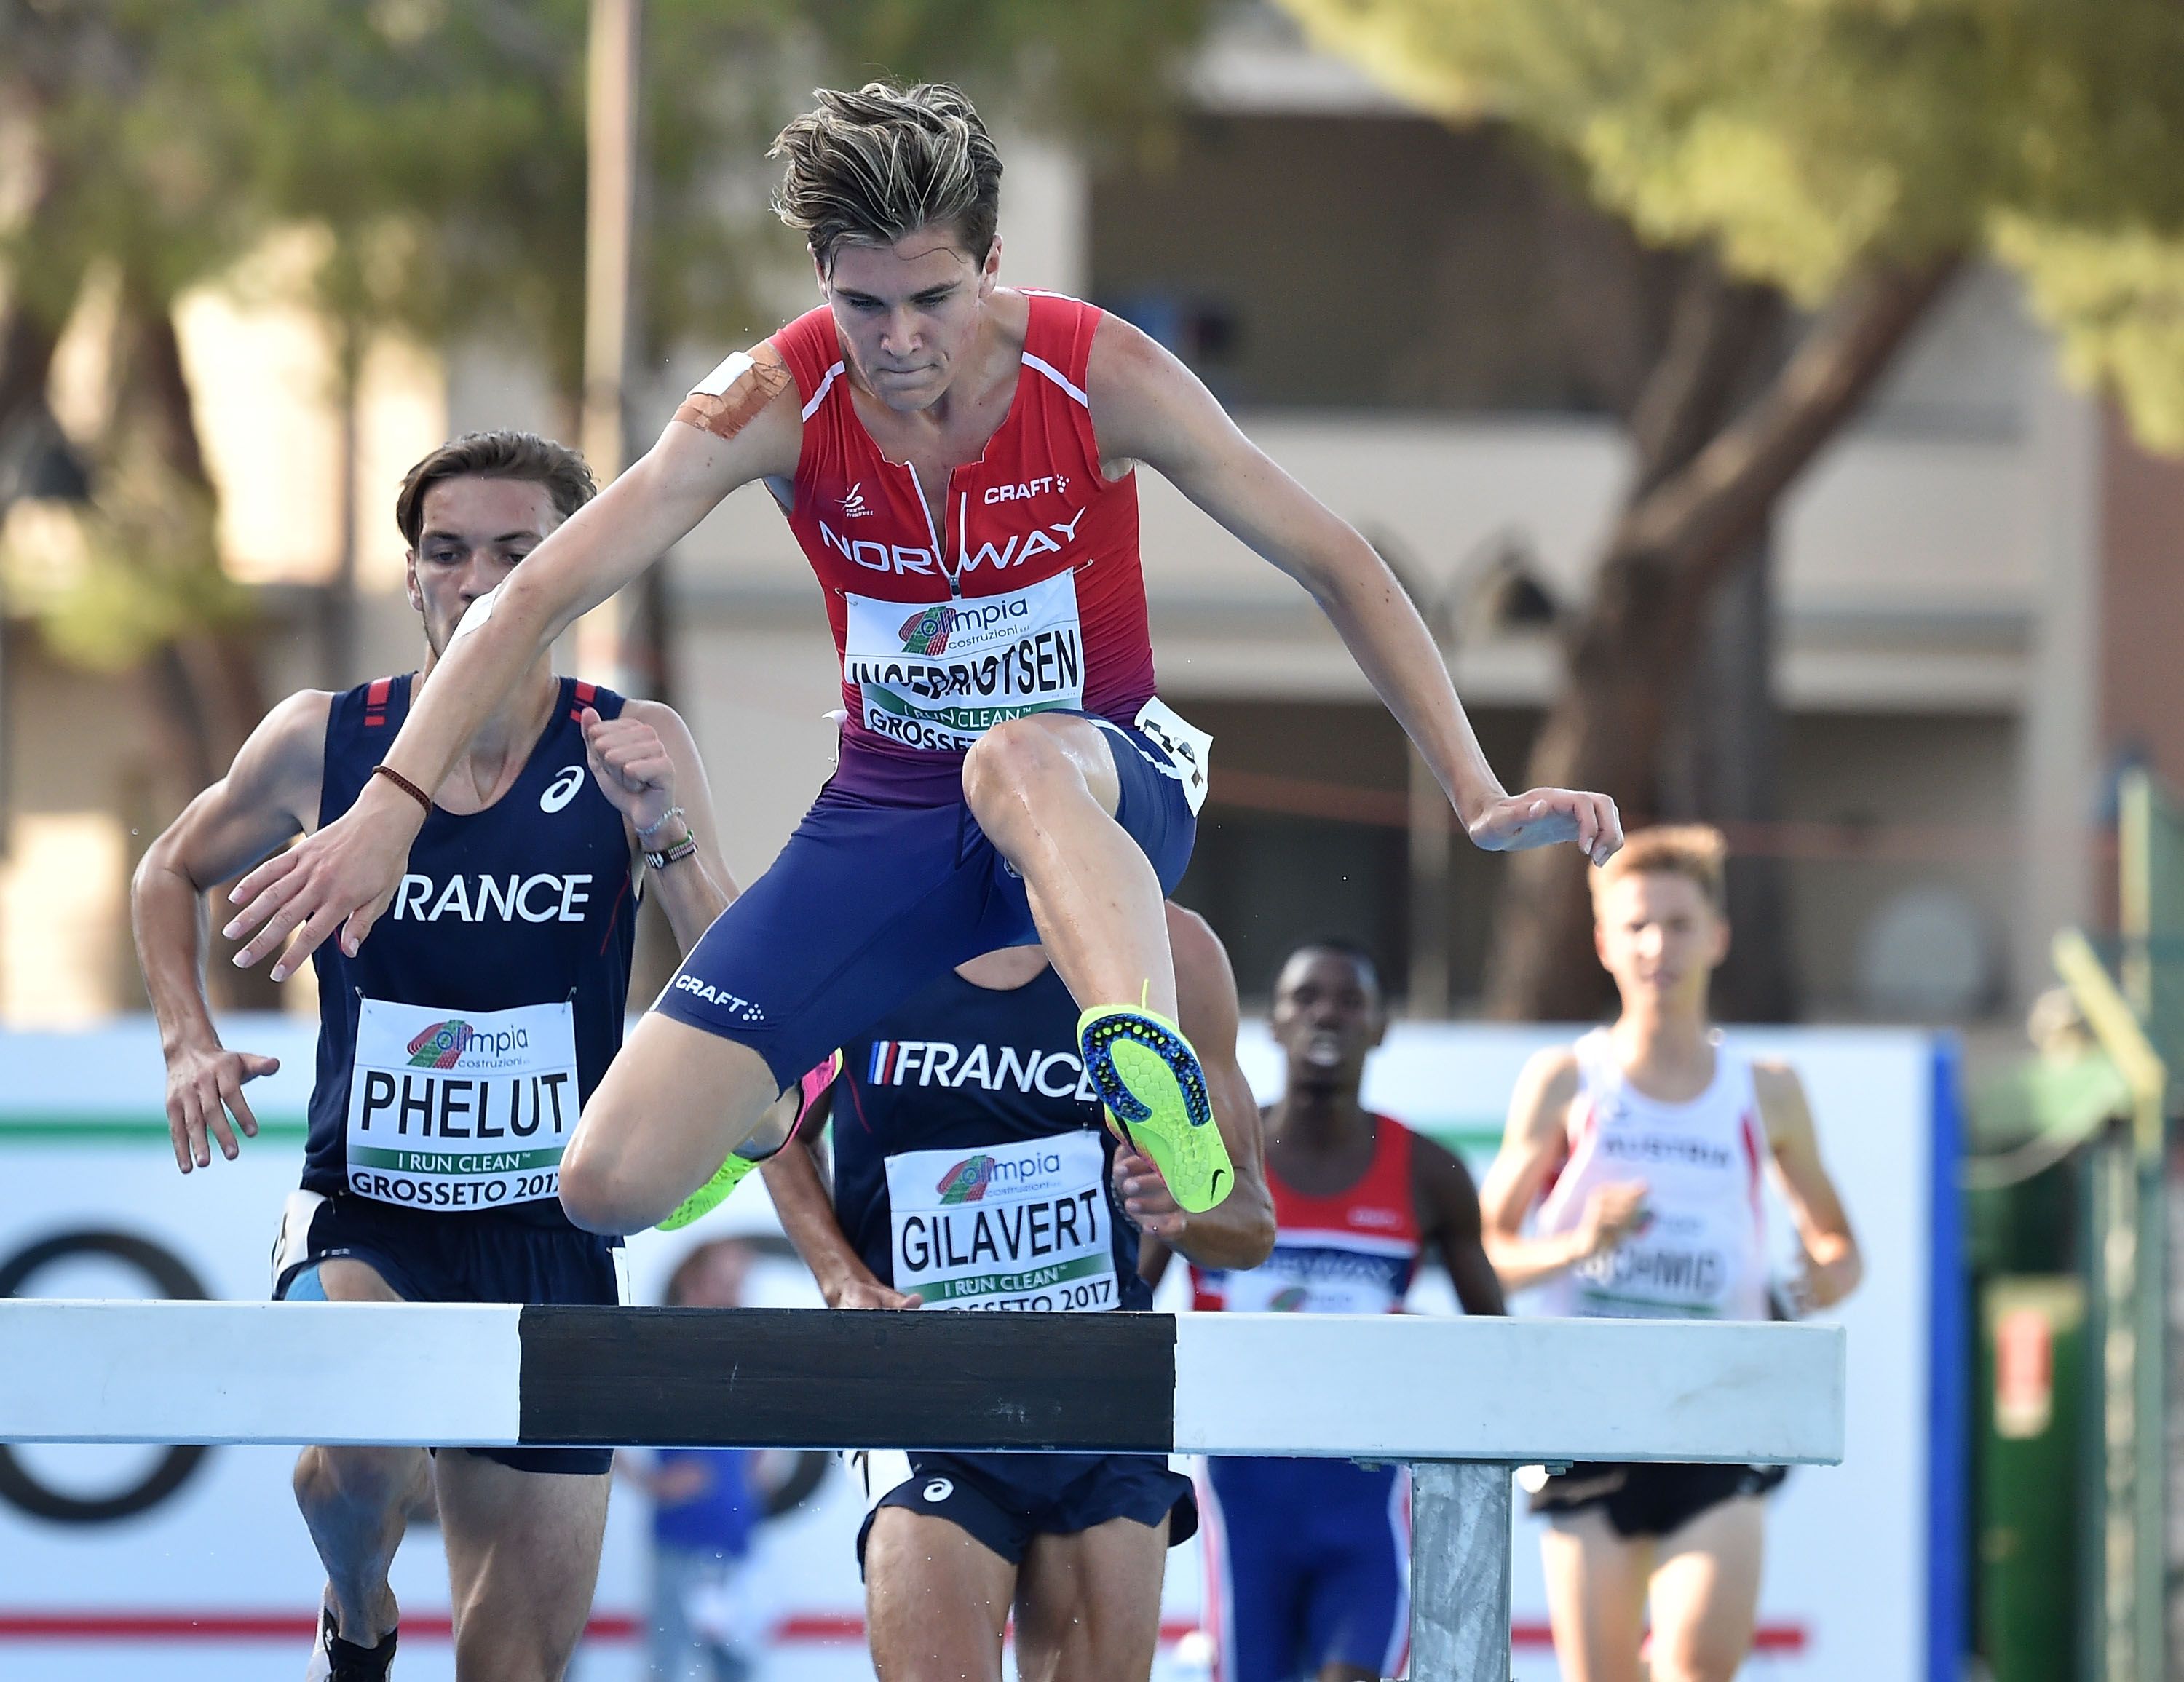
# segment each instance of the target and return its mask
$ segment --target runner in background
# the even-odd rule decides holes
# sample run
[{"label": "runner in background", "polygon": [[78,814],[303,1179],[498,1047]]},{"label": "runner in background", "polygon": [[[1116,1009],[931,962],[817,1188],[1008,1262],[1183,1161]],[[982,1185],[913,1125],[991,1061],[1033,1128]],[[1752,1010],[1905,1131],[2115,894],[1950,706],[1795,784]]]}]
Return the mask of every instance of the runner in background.
[{"label": "runner in background", "polygon": [[[1105,1311],[1148,1308],[1151,1293],[1137,1272],[1139,1228],[1212,1264],[1245,1266],[1265,1256],[1273,1234],[1250,1091],[1234,1062],[1238,1005],[1225,951],[1201,918],[1168,906],[1183,1024],[1201,1051],[1238,1184],[1216,1211],[1181,1211],[1150,1161],[1117,1145],[1077,1043],[1075,1003],[1037,946],[988,953],[931,983],[849,1045],[831,1096],[832,1195],[819,1161],[819,1128],[810,1124],[764,1171],[783,1226],[833,1307]],[[1191,1485],[1158,1455],[919,1452],[852,1455],[872,1509],[859,1537],[873,1661],[883,1682],[1000,1682],[1006,1625],[1014,1610],[1018,1674],[1029,1679],[1144,1679],[1156,1657],[1165,1550],[1192,1535],[1198,1519]]]},{"label": "runner in background", "polygon": [[[302,1188],[287,1200],[274,1253],[274,1295],[290,1300],[616,1303],[619,1249],[568,1222],[557,1199],[559,1163],[585,1102],[621,1044],[639,881],[649,882],[686,950],[725,905],[733,888],[717,852],[707,785],[689,732],[673,710],[554,675],[542,650],[422,804],[424,820],[387,916],[354,954],[331,944],[315,954],[321,1019]],[[204,895],[291,840],[337,819],[358,797],[464,617],[594,493],[591,474],[574,451],[527,433],[501,432],[457,438],[413,466],[396,500],[410,591],[426,643],[421,669],[336,694],[304,690],[271,710],[221,780],[199,795],[148,849],[133,886],[136,944],[166,1055],[168,1113],[178,1167],[187,1175],[256,1131],[243,1083],[274,1071],[274,1060],[223,1047],[203,992]],[[359,1682],[385,1676],[396,1647],[398,1610],[387,1574],[410,1511],[435,1490],[451,1576],[458,1677],[510,1682],[559,1679],[586,1621],[598,1567],[611,1456],[603,1450],[420,1450],[307,1447],[295,1471],[296,1495],[329,1577],[310,1676]]]},{"label": "runner in background", "polygon": [[[615,1455],[616,1473],[643,1489],[652,1502],[653,1589],[648,1657],[651,1682],[744,1682],[764,1656],[773,1613],[749,1579],[748,1568],[757,1529],[777,1510],[765,1455],[747,1450],[673,1448]],[[670,1307],[741,1307],[754,1251],[746,1241],[729,1237],[698,1245],[677,1264],[664,1294]]]},{"label": "runner in background", "polygon": [[[1641,831],[1593,881],[1596,950],[1621,995],[1617,1022],[1530,1061],[1513,1094],[1504,1142],[1484,1189],[1486,1247],[1509,1290],[1537,1290],[1536,1312],[1563,1317],[1770,1317],[1762,1177],[1770,1170],[1793,1215],[1804,1267],[1791,1289],[1799,1307],[1826,1307],[1849,1295],[1863,1275],[1859,1250],[1820,1156],[1813,1118],[1797,1073],[1783,1064],[1753,1060],[1724,1042],[1708,1016],[1709,979],[1728,952],[1724,838],[1710,827],[1687,826]],[[1782,1468],[1580,1464],[1544,1480],[1532,1502],[1552,1523],[1542,1547],[1556,1649],[1567,1682],[1728,1682],[1744,1661],[1756,1626],[1764,1540],[1763,1494],[1782,1481]],[[1651,1663],[1641,1655],[1651,1603]]]},{"label": "runner in background", "polygon": [[[1430,1249],[1446,1265],[1465,1313],[1502,1314],[1502,1294],[1481,1245],[1479,1205],[1469,1172],[1446,1149],[1361,1105],[1364,1065],[1385,1033],[1386,1015],[1378,971],[1368,954],[1344,942],[1319,942],[1293,952],[1278,975],[1270,1026],[1287,1062],[1284,1094],[1264,1113],[1266,1172],[1279,1230],[1271,1256],[1248,1270],[1190,1264],[1198,1310],[1361,1313],[1400,1312],[1421,1254]],[[1347,1461],[1277,1457],[1208,1458],[1201,1485],[1207,1566],[1205,1622],[1217,1645],[1217,1682],[1355,1682],[1401,1674],[1408,1651],[1409,1480],[1399,1467],[1362,1468]],[[1156,1283],[1166,1267],[1167,1245],[1149,1237],[1140,1268]]]}]

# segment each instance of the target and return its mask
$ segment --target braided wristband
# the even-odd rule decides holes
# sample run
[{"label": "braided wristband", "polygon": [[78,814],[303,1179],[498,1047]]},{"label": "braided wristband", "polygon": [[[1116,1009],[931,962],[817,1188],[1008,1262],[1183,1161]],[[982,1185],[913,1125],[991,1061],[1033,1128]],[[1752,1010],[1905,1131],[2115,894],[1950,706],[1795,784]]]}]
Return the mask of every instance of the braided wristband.
[{"label": "braided wristband", "polygon": [[373,767],[372,775],[385,777],[415,800],[428,817],[432,810],[432,799],[423,789],[387,765],[381,764]]},{"label": "braided wristband", "polygon": [[643,855],[645,862],[655,873],[680,860],[693,855],[699,850],[694,833],[686,828],[682,838],[671,846],[661,851],[646,849]]}]

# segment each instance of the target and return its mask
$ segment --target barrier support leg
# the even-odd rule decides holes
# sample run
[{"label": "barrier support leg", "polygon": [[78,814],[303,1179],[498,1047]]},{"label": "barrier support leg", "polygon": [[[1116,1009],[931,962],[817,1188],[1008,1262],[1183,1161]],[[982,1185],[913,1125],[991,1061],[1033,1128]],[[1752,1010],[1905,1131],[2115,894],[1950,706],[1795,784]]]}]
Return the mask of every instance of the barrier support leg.
[{"label": "barrier support leg", "polygon": [[1414,1682],[1510,1682],[1513,1466],[1493,1462],[1422,1462],[1411,1465],[1412,1530],[1411,1677]]}]

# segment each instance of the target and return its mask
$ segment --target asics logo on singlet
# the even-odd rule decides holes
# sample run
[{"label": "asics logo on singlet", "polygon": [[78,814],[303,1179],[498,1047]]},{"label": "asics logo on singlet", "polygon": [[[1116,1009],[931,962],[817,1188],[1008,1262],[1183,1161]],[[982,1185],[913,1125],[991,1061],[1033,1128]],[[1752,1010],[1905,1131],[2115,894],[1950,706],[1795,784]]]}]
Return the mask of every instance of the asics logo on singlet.
[{"label": "asics logo on singlet", "polygon": [[866,504],[861,493],[861,482],[852,485],[843,500],[843,512],[845,519],[854,519],[873,516],[878,511]]},{"label": "asics logo on singlet", "polygon": [[997,485],[989,488],[983,494],[984,504],[994,505],[1013,500],[1022,500],[1045,493],[1066,493],[1070,480],[1066,475],[1051,475],[1018,483]]},{"label": "asics logo on singlet", "polygon": [[[959,578],[989,564],[997,571],[1028,563],[1040,554],[1061,552],[1073,537],[1085,510],[1080,509],[1067,521],[1053,522],[1028,532],[1011,535],[1000,546],[989,540],[971,549],[967,534],[961,534],[961,549],[956,576]],[[943,571],[935,549],[928,546],[890,544],[871,539],[852,539],[837,533],[823,519],[819,522],[822,549],[831,549],[861,568],[880,573],[939,576]]]},{"label": "asics logo on singlet", "polygon": [[874,1043],[866,1078],[871,1086],[939,1086],[955,1089],[973,1085],[990,1093],[1013,1088],[1017,1092],[1091,1103],[1098,1097],[1078,1057],[1072,1053],[939,1042],[881,1040]]},{"label": "asics logo on singlet", "polygon": [[521,876],[513,872],[504,877],[452,876],[442,885],[422,874],[404,874],[398,888],[392,910],[394,921],[437,922],[449,919],[467,922],[584,922],[592,874]]},{"label": "asics logo on singlet", "polygon": [[584,767],[579,765],[571,765],[563,768],[542,793],[539,802],[541,810],[549,814],[558,813],[571,803],[584,781]]},{"label": "asics logo on singlet", "polygon": [[1008,619],[1023,619],[1028,616],[1029,604],[1020,599],[1011,599],[978,606],[938,604],[920,610],[905,620],[899,628],[905,652],[930,658],[945,652],[953,632],[960,627],[967,631],[988,629]]},{"label": "asics logo on singlet", "polygon": [[1061,1158],[1053,1152],[1034,1159],[1004,1161],[980,1152],[959,1161],[945,1170],[934,1186],[943,1206],[979,1201],[989,1186],[999,1184],[1008,1189],[1036,1186],[1061,1173]]}]

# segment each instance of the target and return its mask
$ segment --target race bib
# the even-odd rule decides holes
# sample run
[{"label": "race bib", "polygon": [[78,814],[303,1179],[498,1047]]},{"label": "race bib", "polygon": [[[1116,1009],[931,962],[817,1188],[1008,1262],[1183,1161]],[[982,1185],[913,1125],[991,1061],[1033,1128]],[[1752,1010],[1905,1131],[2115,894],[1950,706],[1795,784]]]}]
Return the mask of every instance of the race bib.
[{"label": "race bib", "polygon": [[1579,1316],[1610,1317],[1719,1317],[1730,1287],[1733,1270],[1728,1254],[1705,1241],[1704,1233],[1685,1235],[1650,1231],[1625,1239],[1613,1250],[1589,1258],[1573,1271],[1574,1312]]},{"label": "race bib", "polygon": [[1206,798],[1212,735],[1194,727],[1156,697],[1146,702],[1134,721],[1134,727],[1167,755],[1170,764],[1157,767],[1182,783],[1190,811],[1196,816]]},{"label": "race bib", "polygon": [[1415,1252],[1408,1244],[1391,1240],[1384,1247],[1361,1241],[1336,1245],[1318,1245],[1294,1239],[1279,1241],[1265,1262],[1252,1269],[1228,1271],[1222,1275],[1223,1306],[1230,1312],[1384,1314],[1401,1309]]},{"label": "race bib", "polygon": [[896,1290],[920,1293],[927,1307],[954,1310],[1107,1311],[1119,1306],[1102,1149],[1097,1134],[1086,1132],[993,1147],[909,1152],[887,1158],[892,1217],[893,1280]]},{"label": "race bib", "polygon": [[460,1013],[365,999],[362,1002],[348,1111],[347,1157],[349,1189],[375,1200],[448,1211],[506,1206],[556,1197],[559,1163],[580,1110],[571,1005],[566,1002],[498,1011]]},{"label": "race bib", "polygon": [[1073,575],[1065,572],[1013,593],[929,604],[903,603],[848,593],[843,674],[861,693],[863,723],[875,733],[922,750],[967,750],[985,730],[1003,721],[1054,709],[1079,709],[1083,705],[1084,661]]}]

